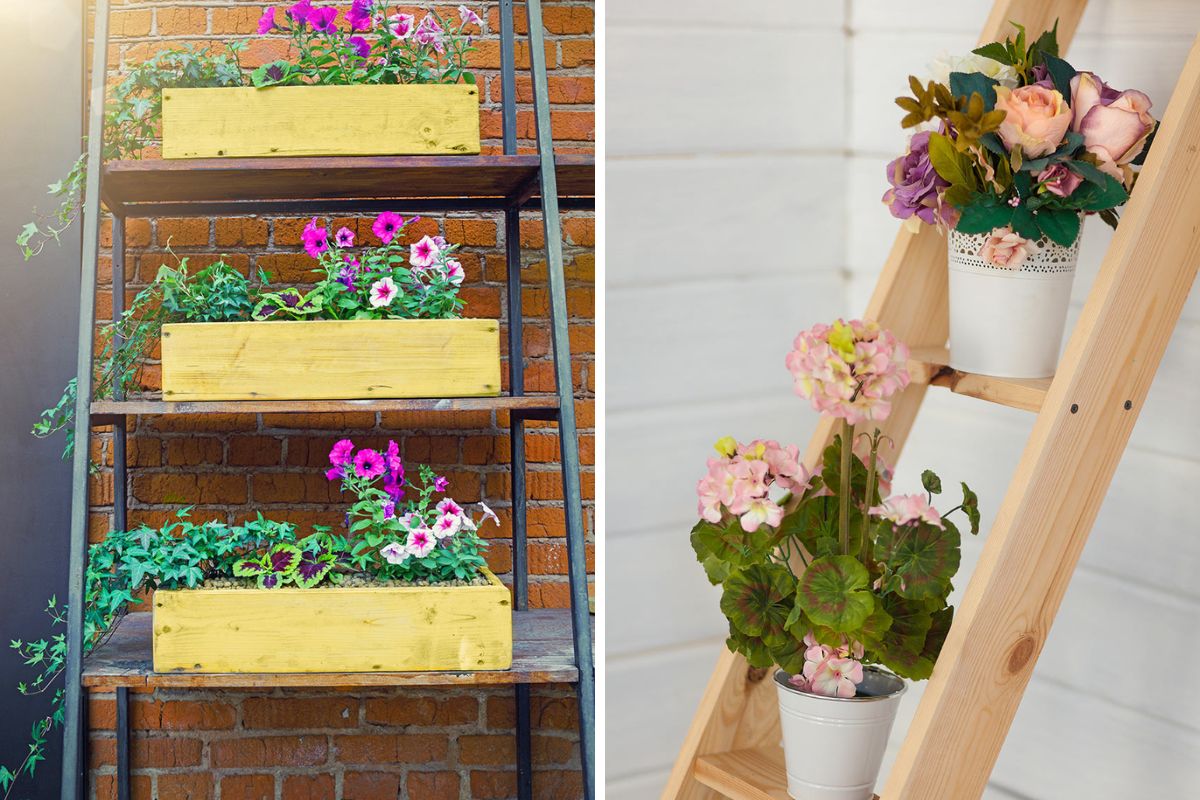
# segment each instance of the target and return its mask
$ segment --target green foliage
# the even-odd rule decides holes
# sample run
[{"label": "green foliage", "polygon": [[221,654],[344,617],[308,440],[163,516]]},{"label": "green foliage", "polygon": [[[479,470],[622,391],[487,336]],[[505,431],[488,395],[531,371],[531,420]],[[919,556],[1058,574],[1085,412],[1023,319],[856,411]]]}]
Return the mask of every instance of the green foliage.
[{"label": "green foliage", "polygon": [[[145,147],[155,138],[161,117],[161,93],[164,88],[239,86],[244,83],[238,55],[244,44],[228,44],[226,51],[216,54],[188,45],[159,52],[146,61],[131,66],[117,85],[111,88],[104,115],[102,161],[140,158]],[[87,170],[86,137],[83,152],[75,161],[64,178],[48,187],[48,193],[58,205],[49,215],[38,215],[35,208],[35,220],[24,225],[16,240],[26,261],[40,254],[49,241],[58,241],[79,216]]]},{"label": "green foliage", "polygon": [[875,607],[875,601],[869,590],[870,576],[867,569],[855,557],[848,555],[836,555],[816,559],[809,564],[800,580],[797,603],[813,623],[827,627],[839,633],[852,633],[861,628]]}]

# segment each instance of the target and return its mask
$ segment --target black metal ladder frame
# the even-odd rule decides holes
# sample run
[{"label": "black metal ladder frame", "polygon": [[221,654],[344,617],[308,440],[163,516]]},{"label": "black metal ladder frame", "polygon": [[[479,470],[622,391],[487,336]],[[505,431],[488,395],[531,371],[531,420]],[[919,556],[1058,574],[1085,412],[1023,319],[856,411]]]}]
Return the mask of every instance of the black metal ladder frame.
[{"label": "black metal ladder frame", "polygon": [[[579,730],[584,793],[589,800],[595,796],[595,680],[586,563],[586,555],[560,218],[550,113],[541,0],[526,0],[531,72],[539,158],[538,183],[541,199],[550,300],[551,329],[566,523],[573,645],[578,677]],[[65,665],[64,743],[61,792],[62,800],[81,800],[87,788],[87,747],[82,686],[84,578],[88,545],[88,474],[90,454],[96,271],[99,254],[100,191],[110,0],[96,0],[93,55],[90,91],[88,152],[81,271],[72,509],[70,539],[67,650]],[[520,210],[527,197],[510,197],[504,209],[504,239],[506,259],[510,395],[524,395],[523,322],[521,296]],[[526,530],[526,474],[524,424],[527,414],[510,411],[510,435],[512,483],[514,611],[528,608],[528,568]],[[503,149],[509,156],[517,153],[517,113],[513,0],[499,0],[500,16]],[[530,684],[519,683],[515,686],[518,796],[532,799]],[[130,792],[129,689],[121,686],[115,690],[118,798],[128,800]],[[127,528],[126,416],[113,421],[114,529]],[[119,320],[124,310],[126,240],[124,215],[112,215],[112,281],[113,321]]]}]

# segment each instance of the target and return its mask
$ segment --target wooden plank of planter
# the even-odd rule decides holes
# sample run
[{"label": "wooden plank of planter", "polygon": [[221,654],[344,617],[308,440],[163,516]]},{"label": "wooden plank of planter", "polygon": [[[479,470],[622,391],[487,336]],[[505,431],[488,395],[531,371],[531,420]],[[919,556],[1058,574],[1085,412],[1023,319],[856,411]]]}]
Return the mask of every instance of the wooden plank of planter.
[{"label": "wooden plank of planter", "polygon": [[513,612],[513,662],[509,670],[456,672],[348,673],[231,673],[209,674],[185,673],[154,673],[152,665],[152,615],[146,611],[127,614],[109,638],[98,646],[85,660],[83,685],[100,690],[109,690],[118,686],[137,688],[217,688],[395,686],[504,685],[518,683],[571,683],[578,677],[573,658],[569,611],[565,609],[538,609]]},{"label": "wooden plank of planter", "polygon": [[169,159],[217,157],[474,154],[480,153],[479,87],[466,84],[421,84],[413,85],[293,86],[258,89],[246,87],[164,89],[162,95],[163,158]]},{"label": "wooden plank of planter", "polygon": [[720,792],[722,796],[736,800],[791,800],[786,789],[786,776],[783,750],[777,744],[768,747],[747,749],[703,756],[697,758],[695,774],[699,782]]},{"label": "wooden plank of planter", "polygon": [[367,672],[508,670],[512,661],[512,606],[508,589],[489,570],[484,572],[490,583],[482,586],[419,586],[305,589],[292,587],[277,589],[158,590],[153,597],[153,663],[156,672],[220,673]]},{"label": "wooden plank of planter", "polygon": [[91,410],[93,417],[110,417],[126,415],[172,415],[262,413],[344,413],[368,411],[395,412],[429,412],[514,411],[539,418],[557,411],[557,395],[545,394],[515,396],[444,398],[399,398],[356,400],[259,400],[172,402],[152,399],[108,400],[92,401]]},{"label": "wooden plank of planter", "polygon": [[172,401],[415,398],[491,396],[500,394],[499,324],[496,320],[452,319],[448,320],[384,320],[194,323],[164,325],[162,331],[162,366],[163,398]]},{"label": "wooden plank of planter", "polygon": [[912,383],[944,387],[955,393],[1010,407],[1034,412],[1039,411],[1052,382],[1052,378],[1030,379],[1006,378],[963,372],[948,366],[949,354],[945,348],[915,348],[907,364]]}]

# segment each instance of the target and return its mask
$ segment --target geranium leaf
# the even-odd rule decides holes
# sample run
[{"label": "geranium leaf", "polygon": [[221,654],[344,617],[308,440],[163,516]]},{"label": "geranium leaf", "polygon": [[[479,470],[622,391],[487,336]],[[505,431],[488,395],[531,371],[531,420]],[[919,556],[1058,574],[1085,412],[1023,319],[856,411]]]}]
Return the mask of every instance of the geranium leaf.
[{"label": "geranium leaf", "polygon": [[932,616],[924,602],[907,600],[894,594],[887,594],[882,597],[883,608],[892,617],[892,622],[878,646],[882,663],[902,677],[918,680],[927,679],[932,671],[933,661],[922,654],[932,625]]},{"label": "geranium leaf", "polygon": [[932,494],[940,494],[942,490],[942,485],[939,477],[933,472],[927,469],[922,472],[921,481],[923,488],[928,492]]},{"label": "geranium leaf", "polygon": [[901,580],[900,595],[910,599],[944,598],[948,593],[951,580],[959,567],[960,557],[960,537],[956,529],[948,523],[944,529],[924,522],[918,522],[913,524],[884,526],[878,529],[875,554]]},{"label": "geranium leaf", "polygon": [[730,575],[723,584],[724,589],[720,603],[721,610],[736,629],[750,636],[759,637],[769,631],[783,631],[793,606],[794,580],[786,568],[779,564],[767,563],[755,565]]},{"label": "geranium leaf", "polygon": [[980,529],[980,514],[978,506],[978,498],[975,492],[972,491],[965,482],[962,482],[963,497],[962,506],[970,521],[970,530],[972,534],[978,534]]},{"label": "geranium leaf", "polygon": [[763,669],[773,666],[774,660],[769,650],[761,638],[747,635],[736,629],[731,621],[730,626],[730,635],[727,639],[726,644],[731,651],[742,654],[747,660],[750,666]]},{"label": "geranium leaf", "polygon": [[853,632],[861,627],[873,611],[875,604],[873,597],[868,589],[870,577],[867,569],[854,557],[846,555],[836,555],[817,559],[810,563],[801,579],[798,590],[799,601],[808,617],[816,624],[823,625],[840,632]]},{"label": "geranium leaf", "polygon": [[926,637],[921,653],[922,657],[932,662],[936,662],[951,626],[953,618],[954,607],[947,606],[931,614],[931,625]]}]

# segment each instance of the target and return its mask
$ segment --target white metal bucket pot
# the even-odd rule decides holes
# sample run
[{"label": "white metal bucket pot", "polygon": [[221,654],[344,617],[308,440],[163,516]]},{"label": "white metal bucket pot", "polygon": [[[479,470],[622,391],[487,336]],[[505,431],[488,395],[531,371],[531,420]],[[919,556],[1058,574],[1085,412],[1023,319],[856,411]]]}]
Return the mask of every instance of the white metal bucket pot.
[{"label": "white metal bucket pot", "polygon": [[864,679],[859,688],[859,695],[853,698],[831,698],[803,692],[788,684],[788,674],[781,670],[775,673],[785,754],[788,794],[796,800],[871,800],[890,732],[906,685],[902,679],[880,668],[869,666],[864,668]]},{"label": "white metal bucket pot", "polygon": [[967,234],[951,231],[949,237],[950,366],[961,371],[1001,377],[1030,379],[1051,377],[1056,369],[1078,256],[1079,237],[1069,248],[1043,238],[1037,242],[1037,251],[1027,257],[1017,270],[997,267],[980,257],[979,253],[990,234]]}]

